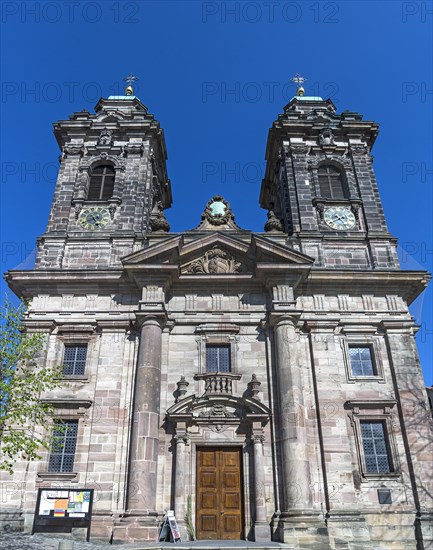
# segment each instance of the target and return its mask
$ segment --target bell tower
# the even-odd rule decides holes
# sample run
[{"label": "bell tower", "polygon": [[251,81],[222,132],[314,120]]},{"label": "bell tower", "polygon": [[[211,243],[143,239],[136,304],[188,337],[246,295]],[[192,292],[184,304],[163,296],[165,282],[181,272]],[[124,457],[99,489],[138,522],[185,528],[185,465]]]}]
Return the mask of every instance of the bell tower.
[{"label": "bell tower", "polygon": [[120,258],[142,247],[143,241],[151,230],[168,231],[169,226],[163,212],[172,202],[171,188],[166,169],[166,150],[163,130],[144,104],[134,94],[131,84],[136,78],[131,75],[126,78],[128,85],[123,96],[111,96],[106,99],[100,99],[95,108],[95,114],[82,110],[71,115],[68,120],[62,120],[54,124],[54,133],[61,150],[60,167],[47,228],[38,241],[37,268],[103,268],[120,266]]},{"label": "bell tower", "polygon": [[[378,134],[378,125],[370,121],[364,121],[362,115],[348,111],[338,114],[332,100],[314,96],[305,96],[303,87],[299,86],[296,95],[286,106],[269,131],[266,154],[267,166],[261,190],[260,205],[272,211],[281,222],[285,231],[291,238],[293,246],[298,246],[302,252],[316,259],[316,266],[357,269],[376,268],[398,268],[395,240],[388,231],[372,164],[371,150]],[[293,80],[302,84],[304,78],[296,76]]]}]

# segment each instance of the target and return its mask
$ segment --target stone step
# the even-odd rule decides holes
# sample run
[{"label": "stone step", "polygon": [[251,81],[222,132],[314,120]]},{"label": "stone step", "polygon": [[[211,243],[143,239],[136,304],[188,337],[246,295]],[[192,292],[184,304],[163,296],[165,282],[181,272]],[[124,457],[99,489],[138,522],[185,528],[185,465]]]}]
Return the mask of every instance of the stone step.
[{"label": "stone step", "polygon": [[295,550],[295,547],[290,544],[284,544],[280,542],[255,542],[240,540],[201,540],[199,541],[194,541],[171,543],[163,542],[150,546],[144,546],[141,548],[137,548],[137,550],[169,550],[210,550],[266,550]]}]

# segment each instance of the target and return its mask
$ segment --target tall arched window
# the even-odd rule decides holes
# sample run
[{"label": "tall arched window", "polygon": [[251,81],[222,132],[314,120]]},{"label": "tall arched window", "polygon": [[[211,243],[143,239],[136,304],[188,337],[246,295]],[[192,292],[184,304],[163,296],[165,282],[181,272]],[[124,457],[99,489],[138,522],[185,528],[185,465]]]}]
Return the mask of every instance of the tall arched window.
[{"label": "tall arched window", "polygon": [[115,177],[115,169],[110,165],[99,165],[92,169],[90,175],[90,181],[88,195],[87,199],[90,201],[95,200],[105,200],[111,198],[113,194]]},{"label": "tall arched window", "polygon": [[325,198],[340,199],[349,198],[349,195],[347,185],[344,174],[340,169],[332,165],[321,165],[318,170],[318,177],[321,196]]}]

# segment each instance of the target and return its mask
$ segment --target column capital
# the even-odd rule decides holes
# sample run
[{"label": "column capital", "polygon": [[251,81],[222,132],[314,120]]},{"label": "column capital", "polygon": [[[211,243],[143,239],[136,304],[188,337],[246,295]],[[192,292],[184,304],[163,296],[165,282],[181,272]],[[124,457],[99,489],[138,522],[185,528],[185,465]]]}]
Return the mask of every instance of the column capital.
[{"label": "column capital", "polygon": [[187,447],[189,445],[190,439],[188,434],[186,433],[181,433],[174,435],[174,439],[176,442],[176,444],[180,443],[184,443]]},{"label": "column capital", "polygon": [[340,318],[331,319],[327,319],[319,320],[309,320],[304,322],[303,328],[308,332],[327,332],[334,331],[338,327],[340,322]]},{"label": "column capital", "polygon": [[259,445],[257,444],[263,445],[263,444],[265,440],[265,436],[262,434],[252,434],[250,437],[251,440],[254,445]]},{"label": "column capital", "polygon": [[298,310],[289,311],[282,313],[277,313],[271,312],[268,317],[268,322],[270,326],[275,327],[275,326],[288,325],[295,327],[299,324],[300,318],[303,312]]},{"label": "column capital", "polygon": [[165,326],[167,322],[168,318],[166,311],[156,312],[148,312],[136,311],[134,312],[136,319],[137,323],[140,327],[152,325],[157,326],[162,330]]}]

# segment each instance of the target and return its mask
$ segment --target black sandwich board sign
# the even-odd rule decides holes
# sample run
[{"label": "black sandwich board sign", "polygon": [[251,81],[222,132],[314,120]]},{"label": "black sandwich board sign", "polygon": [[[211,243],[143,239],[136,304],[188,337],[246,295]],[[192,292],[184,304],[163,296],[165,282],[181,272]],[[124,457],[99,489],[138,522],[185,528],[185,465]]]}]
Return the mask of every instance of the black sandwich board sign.
[{"label": "black sandwich board sign", "polygon": [[173,511],[167,511],[163,524],[160,531],[159,538],[159,542],[182,542],[180,533],[175,516]]},{"label": "black sandwich board sign", "polygon": [[71,532],[72,528],[87,528],[87,542],[89,542],[94,489],[48,488],[39,488],[38,493],[35,513],[32,534],[39,532]]}]

